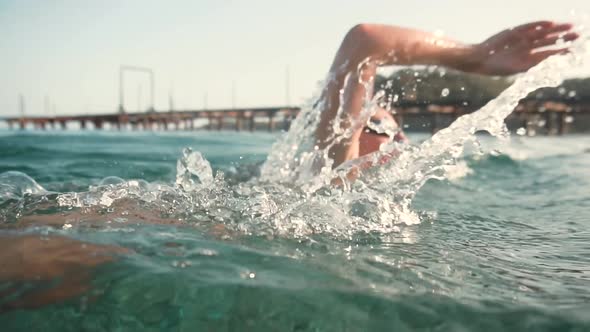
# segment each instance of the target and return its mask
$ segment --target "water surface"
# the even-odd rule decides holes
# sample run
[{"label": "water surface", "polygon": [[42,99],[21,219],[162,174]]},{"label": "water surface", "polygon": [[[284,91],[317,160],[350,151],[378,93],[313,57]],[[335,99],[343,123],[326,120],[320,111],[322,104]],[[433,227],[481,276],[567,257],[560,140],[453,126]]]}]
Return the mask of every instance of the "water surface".
[{"label": "water surface", "polygon": [[[429,180],[418,192],[410,207],[421,222],[396,223],[390,231],[367,230],[354,223],[347,229],[337,223],[350,221],[329,200],[309,200],[296,188],[251,183],[277,135],[261,133],[105,133],[95,132],[43,133],[3,131],[0,137],[0,218],[4,232],[42,236],[60,235],[90,243],[121,246],[133,251],[92,271],[89,291],[61,302],[32,309],[5,310],[0,316],[0,323],[9,331],[105,331],[130,330],[177,331],[383,331],[387,330],[484,331],[590,331],[590,178],[590,138],[585,136],[515,138],[501,146],[492,138],[481,138],[487,152],[497,147],[501,152],[463,155],[447,180]],[[217,174],[214,184],[185,193],[175,186],[178,160],[186,146],[202,152]],[[31,283],[2,282],[2,290],[18,285],[19,292],[1,300],[3,304],[44,287]],[[30,194],[38,191],[28,176],[49,192]],[[353,222],[362,223],[363,213]],[[415,136],[414,143],[426,138]]]}]

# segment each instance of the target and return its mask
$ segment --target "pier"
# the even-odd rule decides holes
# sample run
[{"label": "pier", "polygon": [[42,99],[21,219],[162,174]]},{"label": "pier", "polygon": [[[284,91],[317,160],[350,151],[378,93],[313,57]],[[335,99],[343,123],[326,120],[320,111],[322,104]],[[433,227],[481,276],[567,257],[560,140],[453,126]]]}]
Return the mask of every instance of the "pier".
[{"label": "pier", "polygon": [[[250,131],[265,130],[269,132],[288,129],[291,122],[299,113],[300,107],[264,107],[260,108],[189,110],[135,112],[85,115],[41,116],[31,116],[9,117],[3,119],[11,129],[64,130],[72,128],[102,130],[142,130],[147,131],[158,130],[162,131],[173,130],[223,130]],[[506,120],[509,129],[525,128],[528,133],[538,134],[559,135],[570,132],[590,131],[590,100],[544,100],[531,98],[521,100],[515,110]],[[447,126],[459,116],[475,111],[484,105],[469,105],[464,102],[452,101],[438,101],[430,103],[405,101],[394,106],[396,119],[402,127],[409,131],[424,131],[433,133]]]},{"label": "pier", "polygon": [[92,128],[96,130],[110,129],[123,130],[195,130],[199,129],[216,130],[226,129],[229,124],[236,131],[246,130],[250,131],[259,130],[261,119],[266,130],[273,131],[279,126],[283,130],[298,113],[300,109],[296,107],[264,107],[262,108],[228,109],[198,110],[180,110],[161,112],[151,111],[147,112],[60,116],[42,117],[15,117],[3,119],[10,128],[16,128],[25,129],[29,128],[41,130],[54,129],[67,130],[70,123],[77,123],[79,128],[83,130]]}]

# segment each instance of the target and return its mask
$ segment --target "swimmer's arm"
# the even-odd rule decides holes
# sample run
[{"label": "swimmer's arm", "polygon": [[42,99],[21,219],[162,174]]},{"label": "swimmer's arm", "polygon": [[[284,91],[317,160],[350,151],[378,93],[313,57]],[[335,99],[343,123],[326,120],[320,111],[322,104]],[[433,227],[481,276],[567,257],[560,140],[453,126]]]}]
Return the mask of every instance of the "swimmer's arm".
[{"label": "swimmer's arm", "polygon": [[[571,32],[571,24],[559,24],[548,21],[541,21],[527,24],[503,31],[478,44],[468,45],[424,31],[385,25],[361,24],[354,27],[347,33],[337,53],[330,70],[330,77],[321,99],[323,110],[316,136],[319,148],[325,148],[333,133],[332,120],[336,118],[339,109],[342,105],[342,112],[350,119],[357,119],[367,96],[372,96],[372,82],[363,84],[375,75],[376,68],[380,65],[441,65],[464,71],[492,75],[507,75],[525,71],[552,55],[564,52],[565,48],[546,50],[537,49],[554,45],[560,38],[566,41],[575,40],[578,36],[575,32]],[[335,160],[335,166],[345,161],[358,157],[358,141],[362,127],[354,128],[351,136],[334,145],[330,150],[330,156]],[[344,120],[339,126],[343,129],[350,128],[351,121]]]},{"label": "swimmer's arm", "polygon": [[554,46],[558,40],[569,41],[577,39],[579,35],[571,30],[573,26],[569,23],[561,24],[549,21],[538,21],[505,30],[492,36],[481,43],[467,44],[440,35],[414,29],[378,24],[360,24],[354,27],[348,32],[339,49],[331,68],[332,73],[340,71],[347,73],[357,69],[358,65],[367,60],[375,61],[379,65],[440,65],[464,71],[492,75],[509,75],[525,71],[550,56],[565,51],[564,47],[542,51],[538,49],[550,46]]},{"label": "swimmer's arm", "polygon": [[[9,285],[0,291],[0,299],[9,299],[14,295],[19,294],[19,296],[7,301],[0,301],[0,313],[13,309],[34,308],[49,304],[61,302],[83,294],[91,288],[91,271],[98,266],[116,260],[118,255],[127,254],[130,250],[122,247],[102,245],[83,242],[60,236],[16,235],[1,234],[0,239],[0,284]],[[33,283],[38,286],[22,293],[21,284]]]},{"label": "swimmer's arm", "polygon": [[[366,98],[372,96],[372,84],[370,80],[375,74],[378,66],[396,63],[401,65],[418,64],[438,64],[452,67],[467,66],[461,63],[468,52],[469,48],[449,39],[444,39],[433,34],[421,31],[392,26],[369,24],[359,24],[352,28],[347,34],[342,42],[331,67],[329,80],[322,96],[323,108],[318,128],[316,133],[317,145],[321,148],[325,148],[329,143],[330,138],[333,134],[333,121],[337,116],[339,108],[342,107],[341,113],[346,117],[337,125],[344,130],[349,129],[351,125],[349,119],[357,120]],[[334,161],[334,167],[345,161],[357,158],[359,154],[358,143],[362,126],[357,128],[352,128],[352,133],[349,137],[333,145],[329,152],[330,156]]]}]

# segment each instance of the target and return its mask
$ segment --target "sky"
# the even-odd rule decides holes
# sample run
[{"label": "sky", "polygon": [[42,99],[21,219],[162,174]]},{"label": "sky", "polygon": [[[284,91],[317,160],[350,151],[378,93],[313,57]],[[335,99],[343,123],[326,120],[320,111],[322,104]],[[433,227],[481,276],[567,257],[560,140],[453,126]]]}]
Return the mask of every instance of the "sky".
[{"label": "sky", "polygon": [[[215,108],[299,105],[309,100],[326,74],[335,52],[347,30],[357,23],[382,23],[442,32],[446,35],[467,43],[475,43],[505,28],[540,19],[571,21],[572,10],[578,15],[590,13],[590,0],[499,0],[491,1],[469,0],[416,0],[412,1],[382,0],[301,0],[297,1],[263,0],[170,0],[166,1],[136,0],[0,0],[0,117],[19,114],[19,94],[24,97],[27,115],[44,114],[47,108],[51,114],[79,114],[108,113],[116,111],[119,101],[119,66],[124,65],[147,67],[155,72],[155,109],[168,110],[171,95],[175,109]],[[144,73],[130,72],[125,75],[125,108],[130,111],[147,109],[149,103],[149,81]]]}]

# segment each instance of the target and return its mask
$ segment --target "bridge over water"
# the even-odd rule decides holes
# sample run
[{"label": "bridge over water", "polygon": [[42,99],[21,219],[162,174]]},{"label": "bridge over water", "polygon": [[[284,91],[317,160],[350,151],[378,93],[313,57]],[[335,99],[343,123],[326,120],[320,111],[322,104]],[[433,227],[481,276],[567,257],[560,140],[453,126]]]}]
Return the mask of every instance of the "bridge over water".
[{"label": "bridge over water", "polygon": [[77,123],[80,129],[86,129],[90,127],[100,130],[108,128],[122,130],[128,129],[135,130],[193,130],[197,129],[222,130],[230,121],[235,130],[248,130],[252,131],[258,129],[256,125],[259,119],[263,119],[268,131],[276,130],[277,120],[281,120],[280,125],[285,125],[298,114],[300,109],[296,107],[263,107],[261,108],[225,109],[191,110],[179,110],[159,112],[112,113],[106,114],[47,116],[13,117],[4,119],[8,124],[10,128],[18,128],[22,129],[31,128],[44,130],[49,129],[69,129],[68,123]]},{"label": "bridge over water", "polygon": [[[287,129],[291,121],[301,111],[299,107],[280,106],[276,107],[217,109],[181,110],[154,112],[115,113],[84,115],[45,116],[31,116],[9,117],[3,119],[11,129],[60,129],[64,130],[73,128],[103,130],[105,129],[126,130],[218,130],[227,129],[241,131]],[[529,131],[550,134],[562,134],[568,132],[574,121],[582,121],[584,130],[590,130],[590,100],[565,100],[526,98],[521,101],[507,121],[509,128],[514,129],[523,127]],[[423,102],[403,101],[395,106],[395,118],[405,129],[434,132],[447,126],[459,116],[478,109],[484,104],[470,105],[463,101],[444,100],[427,103]],[[72,122],[78,125],[71,126]]]}]

